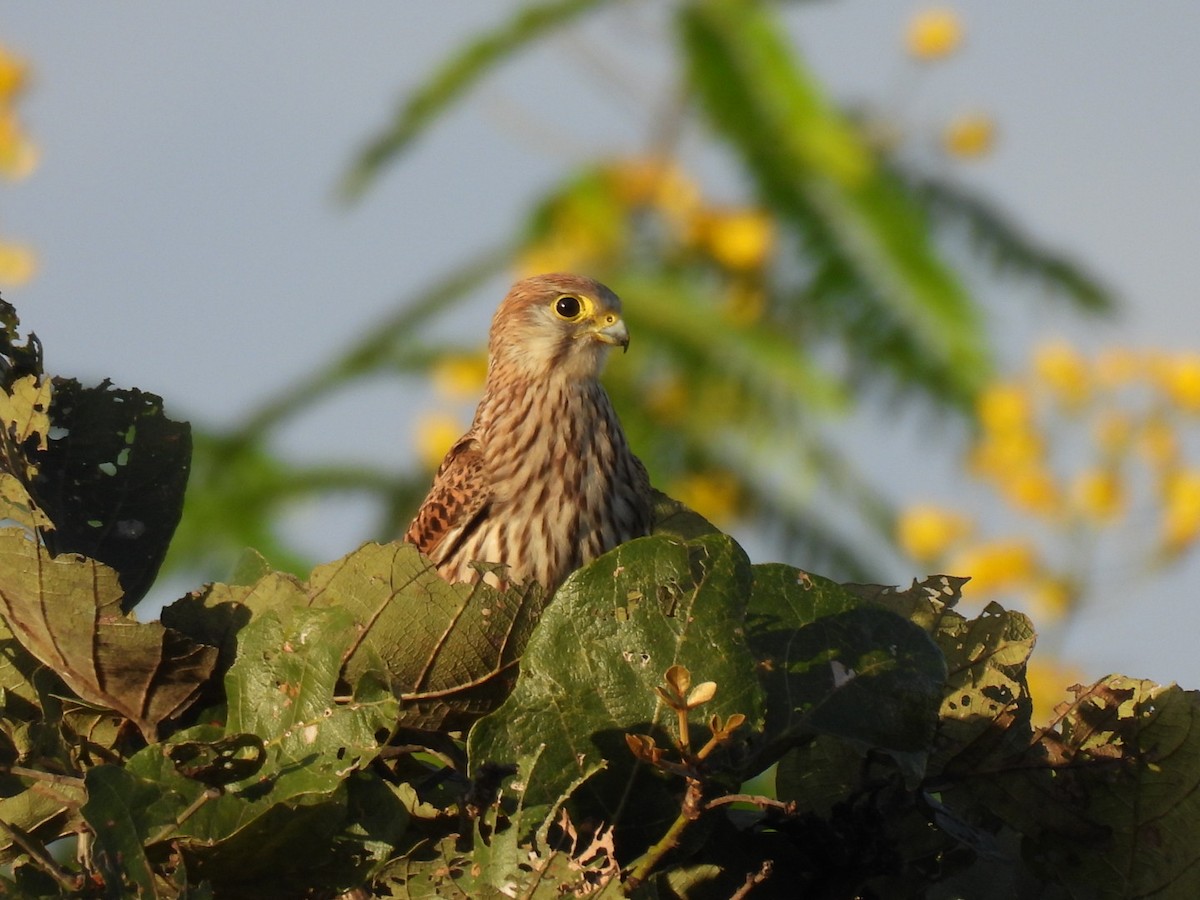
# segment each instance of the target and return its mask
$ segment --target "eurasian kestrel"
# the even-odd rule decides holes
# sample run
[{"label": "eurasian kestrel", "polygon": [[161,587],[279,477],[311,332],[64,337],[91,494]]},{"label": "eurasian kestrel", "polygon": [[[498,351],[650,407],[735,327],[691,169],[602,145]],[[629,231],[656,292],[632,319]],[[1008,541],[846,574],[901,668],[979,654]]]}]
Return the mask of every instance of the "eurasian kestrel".
[{"label": "eurasian kestrel", "polygon": [[627,347],[629,339],[618,296],[597,281],[573,275],[553,274],[530,277],[514,285],[496,312],[490,329],[487,383],[470,428],[447,452],[426,498],[404,537],[434,561],[441,576],[452,582],[476,582],[481,576],[471,562],[500,563],[508,567],[502,578],[488,577],[491,583],[535,581],[553,592],[569,573],[622,542],[648,533],[651,523],[651,490],[645,468],[632,452],[599,375],[613,346]]}]

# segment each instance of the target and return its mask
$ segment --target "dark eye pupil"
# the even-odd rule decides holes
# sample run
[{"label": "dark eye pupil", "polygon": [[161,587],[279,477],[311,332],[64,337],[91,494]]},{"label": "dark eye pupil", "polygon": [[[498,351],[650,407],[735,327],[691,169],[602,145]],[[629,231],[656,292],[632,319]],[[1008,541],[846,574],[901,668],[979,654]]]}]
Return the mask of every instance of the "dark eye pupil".
[{"label": "dark eye pupil", "polygon": [[563,317],[568,319],[573,318],[580,313],[580,303],[577,298],[569,296],[564,296],[557,299],[555,308],[558,314]]}]

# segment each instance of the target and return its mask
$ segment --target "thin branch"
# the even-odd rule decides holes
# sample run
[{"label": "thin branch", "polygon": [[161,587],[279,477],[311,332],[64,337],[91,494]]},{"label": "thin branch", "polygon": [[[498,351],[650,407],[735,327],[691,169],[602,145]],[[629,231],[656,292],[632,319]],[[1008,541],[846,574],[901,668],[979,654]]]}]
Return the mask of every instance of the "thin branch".
[{"label": "thin branch", "polygon": [[788,816],[796,815],[797,805],[795,801],[782,801],[763,796],[743,794],[731,794],[715,798],[707,803],[703,809],[708,810],[721,806],[736,803],[748,803],[765,810],[772,809],[777,810]]},{"label": "thin branch", "polygon": [[750,892],[753,888],[767,880],[771,875],[773,871],[773,861],[768,859],[763,861],[760,867],[756,872],[748,873],[745,882],[735,893],[730,896],[730,900],[743,900]]}]

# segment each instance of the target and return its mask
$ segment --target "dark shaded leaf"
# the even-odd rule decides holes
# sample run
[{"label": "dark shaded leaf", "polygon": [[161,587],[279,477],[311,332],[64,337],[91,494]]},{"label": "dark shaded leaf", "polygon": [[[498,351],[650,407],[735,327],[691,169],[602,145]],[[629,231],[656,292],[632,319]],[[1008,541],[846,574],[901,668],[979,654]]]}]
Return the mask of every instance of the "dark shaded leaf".
[{"label": "dark shaded leaf", "polygon": [[923,776],[927,751],[935,729],[947,668],[941,652],[921,629],[893,612],[862,605],[856,597],[827,579],[782,564],[754,566],[754,585],[747,616],[747,637],[760,665],[769,698],[767,728],[769,745],[762,760],[764,766],[793,744],[810,739],[814,734],[826,734],[885,750],[895,756],[912,778]]},{"label": "dark shaded leaf", "polygon": [[153,582],[181,515],[191,456],[190,425],[165,417],[161,397],[140,391],[114,388],[109,381],[87,389],[74,380],[55,379],[49,414],[53,431],[44,452],[38,455],[38,471],[29,493],[54,523],[54,530],[43,530],[43,538],[53,554],[76,553],[98,560],[117,571],[124,591],[122,610],[129,611],[144,595]]}]

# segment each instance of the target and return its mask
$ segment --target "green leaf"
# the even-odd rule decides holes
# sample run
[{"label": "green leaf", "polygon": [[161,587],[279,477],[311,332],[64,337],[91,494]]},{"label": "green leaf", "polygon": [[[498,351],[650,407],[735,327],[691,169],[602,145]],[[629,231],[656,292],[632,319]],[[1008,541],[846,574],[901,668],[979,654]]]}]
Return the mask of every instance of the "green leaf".
[{"label": "green leaf", "polygon": [[[575,794],[576,800],[603,821],[643,838],[660,835],[678,812],[678,786],[648,772],[633,758],[624,736],[631,732],[653,735],[660,747],[669,747],[676,735],[675,713],[655,693],[670,665],[683,665],[692,672],[694,682],[716,682],[717,698],[692,714],[698,720],[743,713],[754,730],[762,721],[762,696],[742,634],[750,571],[745,555],[729,537],[711,533],[686,542],[663,535],[627,542],[569,577],[547,609],[525,652],[516,690],[498,710],[476,723],[468,738],[468,751],[473,771],[486,761],[507,762],[530,756],[538,758],[538,772],[522,773],[525,805],[551,807],[569,786],[603,760],[606,769],[587,780]],[[707,730],[696,722],[693,744],[704,743]]]},{"label": "green leaf", "polygon": [[877,323],[890,321],[905,344],[908,363],[925,367],[924,382],[962,400],[971,395],[988,372],[984,333],[966,293],[932,248],[924,218],[898,182],[880,166],[861,137],[822,95],[818,86],[802,66],[767,4],[728,0],[707,0],[682,6],[680,30],[691,82],[716,130],[731,144],[755,179],[764,200],[799,231],[809,254],[815,253],[823,266],[847,276],[855,307],[874,309]]},{"label": "green leaf", "polygon": [[760,660],[768,695],[767,744],[762,761],[765,765],[791,745],[821,733],[889,751],[914,778],[923,775],[926,755],[935,727],[947,667],[940,651],[921,629],[892,612],[866,606],[838,584],[780,563],[754,566],[754,581],[747,619],[747,634],[751,649]]},{"label": "green leaf", "polygon": [[57,673],[83,701],[112,710],[134,723],[149,741],[155,741],[159,725],[189,707],[212,672],[216,659],[216,649],[199,645],[158,623],[143,624],[121,614],[121,591],[115,571],[95,561],[67,554],[52,559],[47,550],[21,529],[0,529],[0,611],[13,635],[30,654]]},{"label": "green leaf", "polygon": [[155,785],[133,776],[121,767],[106,765],[93,768],[86,775],[87,802],[82,806],[82,813],[95,836],[92,858],[110,889],[118,888],[127,881],[136,887],[139,897],[152,898],[162,896],[157,889],[153,869],[147,859],[143,845],[143,831],[138,824],[145,807],[157,799],[158,791]]},{"label": "green leaf", "polygon": [[396,112],[392,124],[368,143],[345,178],[342,186],[343,194],[356,200],[378,176],[384,166],[395,161],[426,128],[474,85],[507,59],[553,30],[561,27],[606,0],[553,0],[524,6],[507,22],[475,39],[443,63],[425,85],[408,96]]},{"label": "green leaf", "polygon": [[1024,748],[1029,740],[1032,706],[1026,681],[1025,667],[1037,637],[1027,616],[990,603],[975,619],[968,619],[953,608],[961,598],[961,587],[968,579],[942,575],[929,577],[905,590],[871,585],[846,585],[847,589],[870,603],[884,606],[920,626],[931,636],[944,654],[948,671],[938,722],[939,739],[929,769],[952,777],[956,772],[977,770]]},{"label": "green leaf", "polygon": [[901,172],[899,177],[904,178],[918,200],[928,211],[932,220],[941,227],[960,227],[965,229],[976,253],[989,263],[1000,276],[1019,276],[1040,283],[1054,296],[1067,300],[1080,309],[1093,314],[1108,314],[1117,310],[1118,302],[1113,292],[1082,265],[1066,256],[1038,244],[994,205],[961,185],[937,178]]},{"label": "green leaf", "polygon": [[[397,720],[397,702],[386,692],[345,701],[336,697],[342,661],[359,632],[353,617],[343,609],[302,607],[264,610],[237,633],[238,657],[226,676],[229,716],[224,726],[204,725],[176,733],[168,743],[147,748],[130,759],[127,771],[157,784],[160,798],[149,805],[143,827],[144,840],[174,840],[188,852],[189,870],[216,883],[256,884],[258,879],[278,878],[281,853],[296,861],[287,875],[294,880],[343,879],[372,865],[371,851],[364,848],[365,836],[346,835],[350,803],[376,805],[378,801],[347,784],[372,761]],[[223,792],[209,791],[207,778],[191,777],[191,760],[207,757],[218,760],[260,741],[266,752],[261,767],[246,768],[245,777]],[[394,821],[402,826],[405,814],[393,803]],[[383,829],[392,840],[399,835]]]}]

